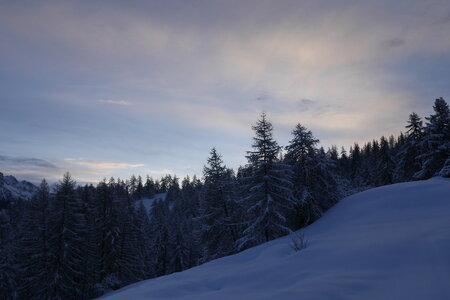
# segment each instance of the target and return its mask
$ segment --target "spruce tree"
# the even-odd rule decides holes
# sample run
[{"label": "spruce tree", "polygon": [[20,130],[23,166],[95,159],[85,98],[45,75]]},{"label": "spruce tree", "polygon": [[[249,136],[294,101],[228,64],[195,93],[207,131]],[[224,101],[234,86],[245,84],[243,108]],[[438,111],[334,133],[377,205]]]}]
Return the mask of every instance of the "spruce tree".
[{"label": "spruce tree", "polygon": [[47,182],[43,180],[36,195],[32,198],[27,207],[23,222],[21,228],[22,236],[19,242],[18,255],[20,259],[19,271],[20,275],[20,297],[24,299],[40,297],[47,298],[51,297],[52,293],[49,289],[50,282],[49,273],[50,275],[51,252],[49,240],[51,233],[49,229],[49,210],[50,196]]},{"label": "spruce tree", "polygon": [[96,226],[99,233],[98,249],[100,262],[100,276],[99,281],[102,282],[106,289],[117,288],[119,284],[116,273],[117,269],[117,259],[119,255],[120,221],[121,207],[118,198],[114,193],[114,190],[117,189],[114,181],[111,179],[108,185],[104,180],[97,185],[95,199],[97,215],[98,220]]},{"label": "spruce tree", "polygon": [[10,217],[5,210],[0,210],[0,299],[11,300],[18,299],[17,287],[18,281],[18,271],[17,264],[15,258],[15,240],[11,232],[12,230]]},{"label": "spruce tree", "polygon": [[418,159],[415,158],[419,155],[419,146],[424,134],[424,130],[422,120],[417,114],[413,112],[409,116],[406,127],[407,129],[405,142],[401,145],[399,150],[396,156],[396,164],[394,176],[394,180],[397,182],[412,180],[415,173],[419,171],[421,167]]},{"label": "spruce tree", "polygon": [[393,180],[394,162],[391,156],[389,143],[383,135],[380,140],[380,150],[377,157],[377,176],[375,181],[377,185],[381,185],[392,184]]},{"label": "spruce tree", "polygon": [[201,236],[202,242],[206,249],[205,258],[206,261],[226,255],[232,252],[236,238],[236,234],[232,225],[233,221],[233,204],[229,192],[231,178],[229,178],[227,170],[221,158],[214,147],[211,151],[203,172],[204,176],[204,186],[202,195],[200,223],[201,221]]},{"label": "spruce tree", "polygon": [[151,242],[151,227],[149,218],[144,205],[142,201],[140,201],[136,213],[135,222],[135,226],[137,230],[137,238],[138,254],[139,254],[144,278],[150,278],[153,272],[152,267],[151,248],[150,250]]},{"label": "spruce tree", "polygon": [[448,105],[443,98],[436,99],[433,107],[434,113],[430,117],[426,118],[428,122],[425,129],[425,135],[420,144],[421,152],[417,157],[421,162],[421,170],[415,173],[414,177],[420,179],[425,179],[439,174],[440,170],[444,167],[446,161],[450,156],[450,114]]},{"label": "spruce tree", "polygon": [[87,185],[79,189],[79,191],[82,203],[82,214],[86,228],[82,236],[83,240],[83,253],[84,251],[82,266],[82,282],[79,284],[82,286],[83,298],[88,298],[97,297],[101,295],[102,291],[97,283],[101,281],[100,277],[101,269],[101,264],[99,244],[101,236],[101,231],[99,225],[98,211],[97,206],[95,188],[91,185]]},{"label": "spruce tree", "polygon": [[78,299],[82,298],[82,291],[80,288],[80,284],[83,274],[82,269],[83,253],[82,236],[85,229],[85,224],[81,214],[81,203],[79,198],[75,191],[76,183],[67,172],[63,178],[58,184],[56,188],[55,198],[51,206],[50,213],[50,226],[51,230],[50,245],[52,253],[51,271],[48,273],[51,277],[51,287],[53,294],[51,298],[58,299]]},{"label": "spruce tree", "polygon": [[[321,216],[323,212],[336,202],[339,197],[335,175],[332,171],[335,167],[335,163],[332,159],[328,158],[323,150],[319,150],[316,146],[319,140],[314,137],[311,131],[307,130],[304,126],[298,123],[292,133],[292,139],[285,148],[287,152],[285,158],[286,162],[292,166],[293,174],[295,208],[294,224],[295,228],[301,227]],[[343,153],[345,158],[345,151]]]},{"label": "spruce tree", "polygon": [[153,273],[155,277],[162,276],[168,274],[169,270],[169,230],[168,226],[169,210],[165,201],[161,200],[156,200],[153,204],[151,210],[151,217],[150,221],[151,235],[150,248],[152,260],[152,267]]},{"label": "spruce tree", "polygon": [[248,217],[243,235],[238,241],[238,246],[240,249],[260,244],[287,234],[291,231],[288,225],[287,215],[289,210],[293,205],[292,194],[292,184],[290,178],[291,175],[289,166],[278,160],[278,155],[282,149],[273,138],[272,134],[273,128],[272,124],[268,121],[265,113],[263,113],[253,128],[255,135],[253,139],[253,150],[248,152],[247,158],[252,172],[249,176],[245,178],[245,196],[242,200],[244,203]]}]

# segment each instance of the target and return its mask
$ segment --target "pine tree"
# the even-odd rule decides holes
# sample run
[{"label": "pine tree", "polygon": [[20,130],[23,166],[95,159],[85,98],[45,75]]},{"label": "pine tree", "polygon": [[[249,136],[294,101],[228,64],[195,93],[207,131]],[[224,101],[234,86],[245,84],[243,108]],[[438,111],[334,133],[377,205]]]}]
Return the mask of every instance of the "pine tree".
[{"label": "pine tree", "polygon": [[49,229],[49,210],[50,196],[47,182],[43,180],[40,185],[39,190],[29,203],[25,215],[21,228],[22,236],[19,244],[18,255],[20,259],[20,297],[24,299],[40,297],[47,298],[53,295],[49,289],[50,280],[49,275],[50,271],[51,255],[49,244],[49,238],[51,233]]},{"label": "pine tree", "polygon": [[377,185],[384,185],[393,183],[393,178],[394,162],[391,156],[389,143],[383,135],[380,140],[380,150],[377,157],[377,174],[376,181]]},{"label": "pine tree", "polygon": [[144,188],[142,178],[141,176],[138,176],[136,188],[134,199],[139,199],[143,198],[144,194]]},{"label": "pine tree", "polygon": [[238,247],[241,249],[249,246],[253,246],[273,239],[289,233],[291,231],[288,225],[287,215],[289,209],[293,206],[292,193],[292,185],[290,179],[290,167],[278,160],[278,155],[281,149],[272,136],[273,126],[267,119],[264,112],[253,128],[255,135],[253,145],[253,151],[248,151],[247,159],[251,167],[252,173],[249,177],[245,178],[246,188],[246,196],[242,200],[245,204],[248,216],[247,225],[242,237],[238,241]]},{"label": "pine tree", "polygon": [[17,266],[14,255],[15,251],[14,242],[15,241],[11,233],[12,228],[11,227],[10,217],[5,210],[0,210],[0,299],[11,300],[18,299],[17,286],[18,277]]},{"label": "pine tree", "polygon": [[169,211],[166,203],[162,200],[158,200],[153,203],[151,211],[151,218],[150,222],[151,234],[151,242],[150,246],[151,256],[153,258],[152,265],[152,269],[155,277],[164,275],[168,274],[169,268],[169,232],[168,225]]},{"label": "pine tree", "polygon": [[117,265],[117,274],[119,281],[122,286],[128,284],[144,279],[144,271],[141,265],[138,244],[138,231],[135,225],[135,206],[130,194],[126,196],[120,197],[121,209],[122,213],[120,216],[120,234],[118,243],[119,245],[119,251],[116,263]]},{"label": "pine tree", "polygon": [[365,175],[368,173],[364,171],[363,168],[362,160],[361,151],[360,147],[358,143],[355,143],[353,147],[353,148],[350,149],[350,160],[351,178],[353,182],[356,186],[362,186],[367,185],[367,179]]},{"label": "pine tree", "polygon": [[101,264],[99,244],[101,236],[101,231],[99,226],[98,210],[97,206],[95,188],[91,185],[87,185],[79,190],[82,203],[82,214],[86,228],[82,236],[83,242],[83,253],[82,272],[83,272],[81,285],[82,287],[83,298],[89,299],[93,297],[97,297],[101,295],[102,291],[97,283],[101,281],[100,277],[101,269]]},{"label": "pine tree", "polygon": [[407,128],[407,138],[408,140],[412,140],[418,142],[422,139],[424,134],[423,123],[421,119],[418,115],[418,114],[414,112],[410,114],[409,118],[408,123],[405,127]]},{"label": "pine tree", "polygon": [[291,165],[293,170],[294,194],[296,213],[294,223],[295,228],[301,227],[321,216],[323,212],[336,202],[339,197],[335,175],[331,172],[335,167],[335,162],[326,156],[325,152],[316,148],[319,140],[314,138],[313,134],[299,123],[292,132],[293,138],[285,148],[287,152],[285,158],[287,162]]},{"label": "pine tree", "polygon": [[423,124],[421,118],[417,114],[413,112],[409,116],[406,127],[407,129],[405,142],[401,145],[399,150],[396,156],[396,165],[395,169],[394,180],[397,182],[412,180],[415,173],[419,171],[421,167],[419,162],[416,158],[419,153],[419,145],[424,135],[424,131]]},{"label": "pine tree", "polygon": [[117,269],[117,258],[119,255],[119,249],[120,225],[119,220],[121,212],[122,213],[118,198],[114,193],[115,188],[117,191],[117,186],[113,180],[110,180],[108,185],[104,180],[98,184],[96,190],[95,201],[98,221],[96,226],[99,233],[98,249],[100,262],[100,276],[99,281],[103,283],[105,289],[118,288],[119,285],[116,273]]},{"label": "pine tree", "polygon": [[152,267],[151,248],[150,250],[151,242],[151,227],[149,217],[143,202],[140,202],[136,212],[135,222],[135,226],[137,230],[137,239],[138,251],[140,259],[142,266],[142,270],[144,278],[150,278],[153,273]]},{"label": "pine tree", "polygon": [[420,179],[425,179],[437,175],[444,166],[445,162],[450,156],[450,114],[448,105],[443,98],[436,99],[433,107],[434,111],[434,114],[427,118],[428,123],[425,129],[425,135],[420,144],[421,150],[421,154],[416,157],[421,161],[421,170],[415,173],[414,177]]},{"label": "pine tree", "polygon": [[76,183],[67,172],[56,188],[56,194],[50,210],[50,226],[51,230],[50,245],[52,252],[51,270],[48,274],[52,277],[50,286],[53,291],[52,299],[78,299],[82,298],[82,292],[79,284],[82,280],[83,273],[81,268],[83,259],[82,237],[85,224],[80,212],[81,208],[79,197],[76,195],[75,190]]},{"label": "pine tree", "polygon": [[206,248],[205,259],[206,261],[232,253],[236,239],[236,234],[232,225],[233,221],[233,205],[229,192],[231,179],[229,173],[216,149],[212,148],[206,166],[204,166],[204,186],[202,195],[201,212],[200,223],[201,221],[201,238]]},{"label": "pine tree", "polygon": [[189,241],[187,240],[185,219],[178,213],[172,221],[173,221],[171,228],[170,249],[170,272],[180,272],[190,267],[191,267],[190,254],[190,248]]},{"label": "pine tree", "polygon": [[130,179],[128,185],[128,191],[131,196],[131,197],[135,197],[137,195],[135,195],[137,188],[138,181],[134,174],[133,174]]},{"label": "pine tree", "polygon": [[147,175],[146,181],[144,187],[144,196],[148,198],[151,198],[155,196],[156,191],[156,187],[154,182],[152,178],[151,178]]}]

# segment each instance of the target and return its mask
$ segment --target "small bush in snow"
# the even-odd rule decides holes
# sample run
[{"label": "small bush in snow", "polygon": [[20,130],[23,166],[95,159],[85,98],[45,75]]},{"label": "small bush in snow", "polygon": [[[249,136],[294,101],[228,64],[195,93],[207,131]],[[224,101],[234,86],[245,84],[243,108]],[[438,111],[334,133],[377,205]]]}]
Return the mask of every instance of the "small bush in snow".
[{"label": "small bush in snow", "polygon": [[439,174],[441,176],[450,178],[450,159],[447,159],[444,165]]},{"label": "small bush in snow", "polygon": [[295,232],[291,234],[291,241],[290,245],[293,250],[297,252],[307,247],[308,246],[308,242],[305,238],[303,233],[302,233]]}]

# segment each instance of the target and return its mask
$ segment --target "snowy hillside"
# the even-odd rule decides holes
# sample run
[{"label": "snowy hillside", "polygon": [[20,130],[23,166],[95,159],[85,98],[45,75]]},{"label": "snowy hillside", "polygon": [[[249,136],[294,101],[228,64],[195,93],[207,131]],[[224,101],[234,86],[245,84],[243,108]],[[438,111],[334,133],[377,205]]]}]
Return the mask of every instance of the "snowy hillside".
[{"label": "snowy hillside", "polygon": [[284,237],[232,256],[226,257],[183,272],[137,283],[105,295],[105,299],[310,299],[450,299],[450,179],[434,178],[426,181],[398,184],[372,189],[346,198],[329,210],[325,216],[303,231],[310,245],[302,251],[295,252],[289,247],[290,237]]},{"label": "snowy hillside", "polygon": [[8,200],[20,198],[23,199],[29,199],[37,192],[38,188],[30,182],[24,181],[18,181],[15,177],[10,175],[8,176],[3,175],[0,171],[0,200]]}]

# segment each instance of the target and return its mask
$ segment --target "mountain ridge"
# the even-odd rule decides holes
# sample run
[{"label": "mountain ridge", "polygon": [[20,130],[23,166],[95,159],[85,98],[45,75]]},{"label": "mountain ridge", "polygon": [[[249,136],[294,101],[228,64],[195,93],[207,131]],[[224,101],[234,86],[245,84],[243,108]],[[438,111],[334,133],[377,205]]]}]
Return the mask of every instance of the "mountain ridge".
[{"label": "mountain ridge", "polygon": [[32,198],[38,191],[38,187],[33,184],[29,182],[24,180],[20,181],[15,178],[14,176],[10,175],[5,175],[0,171],[0,204],[6,205],[7,203],[12,201],[21,199],[22,200],[28,200]]}]

